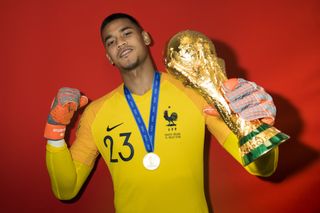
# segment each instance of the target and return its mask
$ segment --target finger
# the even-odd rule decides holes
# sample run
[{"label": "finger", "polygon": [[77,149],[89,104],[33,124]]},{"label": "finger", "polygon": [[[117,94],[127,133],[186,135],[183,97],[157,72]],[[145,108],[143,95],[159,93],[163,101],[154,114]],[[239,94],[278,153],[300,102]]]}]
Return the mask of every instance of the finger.
[{"label": "finger", "polygon": [[68,104],[63,105],[65,106],[59,105],[58,105],[54,108],[51,110],[48,121],[54,121],[50,124],[61,124],[65,125],[69,124],[72,117],[76,108],[76,106],[74,103],[70,103]]},{"label": "finger", "polygon": [[80,95],[80,91],[77,89],[64,87],[60,89],[57,96],[61,105],[63,105],[67,103],[74,102],[78,105],[79,103]]},{"label": "finger", "polygon": [[206,106],[203,110],[204,113],[211,116],[220,116],[218,112],[215,107],[210,106]]},{"label": "finger", "polygon": [[51,105],[50,109],[51,107],[51,109],[55,108],[58,104],[59,103],[57,98],[55,97],[52,102]]},{"label": "finger", "polygon": [[276,109],[272,101],[266,101],[264,102],[254,106],[251,106],[239,113],[240,117],[241,117],[246,120],[253,120],[263,118],[269,118],[274,120],[276,113]]},{"label": "finger", "polygon": [[241,97],[242,98],[237,99],[232,102],[229,103],[230,107],[235,113],[239,113],[251,106],[254,106],[259,104],[265,101],[272,101],[272,97],[261,88],[259,88],[259,90]]},{"label": "finger", "polygon": [[237,78],[234,78],[226,80],[223,84],[223,86],[226,90],[230,91],[234,90],[239,83],[239,80]]},{"label": "finger", "polygon": [[81,96],[80,99],[79,108],[84,106],[88,104],[88,98],[85,96]]},{"label": "finger", "polygon": [[[227,86],[223,86],[223,91],[224,89],[226,99],[230,102],[232,102],[238,99],[241,99],[242,97],[254,92],[260,89],[255,83],[247,81],[243,79],[238,79],[238,83],[231,91]],[[231,87],[235,85],[229,85]],[[232,84],[231,82],[230,84]],[[228,83],[227,84],[228,86]]]},{"label": "finger", "polygon": [[271,126],[275,125],[274,124],[275,120],[274,118],[262,118],[261,120],[262,122],[270,125]]},{"label": "finger", "polygon": [[78,104],[74,102],[68,102],[70,103],[66,103],[63,107],[65,107],[67,109],[66,112],[73,112],[77,110]]}]

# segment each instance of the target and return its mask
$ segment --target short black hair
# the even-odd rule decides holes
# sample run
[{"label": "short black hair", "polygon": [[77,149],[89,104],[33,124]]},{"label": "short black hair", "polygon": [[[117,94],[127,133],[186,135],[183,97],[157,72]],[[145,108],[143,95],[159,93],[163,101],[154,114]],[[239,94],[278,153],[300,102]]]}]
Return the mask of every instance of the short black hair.
[{"label": "short black hair", "polygon": [[114,13],[110,15],[105,18],[102,23],[100,29],[100,34],[102,34],[102,32],[106,25],[107,25],[113,21],[117,19],[121,19],[124,18],[128,19],[134,24],[141,30],[142,30],[142,28],[138,21],[133,17],[130,15],[123,13]]}]

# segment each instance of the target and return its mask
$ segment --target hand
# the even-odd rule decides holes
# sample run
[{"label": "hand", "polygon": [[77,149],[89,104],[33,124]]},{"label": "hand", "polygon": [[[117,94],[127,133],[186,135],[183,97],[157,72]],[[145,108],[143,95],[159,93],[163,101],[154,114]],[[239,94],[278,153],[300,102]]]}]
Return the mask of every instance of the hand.
[{"label": "hand", "polygon": [[[246,120],[250,120],[261,119],[261,121],[270,125],[273,125],[275,118],[276,113],[276,109],[271,96],[261,87],[252,82],[241,79],[228,79],[224,84],[222,88],[225,94],[227,100],[232,111],[236,113],[241,117]],[[216,116],[219,114],[218,113],[215,108],[209,106],[204,109],[205,114]]]},{"label": "hand", "polygon": [[66,129],[66,125],[70,123],[75,111],[79,108],[86,105],[88,102],[88,98],[85,96],[81,96],[80,91],[76,89],[70,88],[61,88],[58,92],[57,96],[54,98],[48,118],[47,123],[45,129],[44,137],[51,140],[59,140],[64,138],[64,134]]}]

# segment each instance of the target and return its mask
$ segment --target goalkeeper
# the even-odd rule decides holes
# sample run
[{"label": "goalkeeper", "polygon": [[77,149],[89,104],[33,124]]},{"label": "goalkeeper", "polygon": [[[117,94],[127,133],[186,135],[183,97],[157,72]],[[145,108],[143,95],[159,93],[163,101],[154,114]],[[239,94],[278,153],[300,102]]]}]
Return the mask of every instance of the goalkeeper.
[{"label": "goalkeeper", "polygon": [[[71,199],[76,196],[92,169],[97,156],[101,154],[108,167],[113,181],[115,210],[120,213],[135,212],[174,212],[195,213],[208,211],[204,190],[203,161],[204,136],[206,126],[217,141],[241,164],[237,137],[233,134],[219,117],[214,108],[208,106],[204,99],[198,95],[192,90],[183,86],[180,82],[163,72],[158,72],[153,64],[149,50],[151,42],[151,37],[134,18],[126,14],[119,13],[108,16],[103,22],[101,28],[101,37],[106,50],[106,56],[110,63],[118,68],[124,82],[109,93],[89,104],[82,115],[76,135],[76,139],[69,148],[64,139],[66,128],[77,109],[86,105],[88,101],[87,97],[81,95],[79,90],[70,88],[60,88],[54,100],[48,118],[45,130],[45,136],[47,140],[46,153],[46,161],[53,192],[58,199],[65,200]],[[271,97],[260,87],[254,83],[241,79],[232,79],[225,82],[224,89],[231,108],[235,112],[246,120],[259,119],[272,125],[274,121],[276,110]],[[269,176],[276,170],[278,155],[277,148],[245,167],[250,174],[261,176]]]}]

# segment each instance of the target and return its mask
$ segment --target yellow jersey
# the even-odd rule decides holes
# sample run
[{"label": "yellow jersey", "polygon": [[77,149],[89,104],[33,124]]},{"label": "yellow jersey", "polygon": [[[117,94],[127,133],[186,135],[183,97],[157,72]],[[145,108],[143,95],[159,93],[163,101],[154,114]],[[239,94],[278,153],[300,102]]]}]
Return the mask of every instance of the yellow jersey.
[{"label": "yellow jersey", "polygon": [[[147,154],[141,134],[124,95],[123,84],[108,94],[90,104],[86,109],[80,121],[76,139],[70,148],[72,161],[75,162],[77,176],[81,175],[81,183],[73,184],[80,188],[91,169],[99,152],[105,161],[112,177],[114,189],[114,201],[116,212],[121,213],[139,213],[152,212],[171,213],[183,212],[197,213],[208,212],[204,190],[203,163],[203,154],[205,130],[205,125],[223,146],[229,137],[235,138],[228,128],[220,118],[205,115],[202,110],[207,104],[203,98],[192,90],[183,86],[181,82],[165,73],[161,73],[161,78],[159,100],[155,134],[154,151],[160,158],[160,165],[157,169],[150,171],[143,166],[143,158]],[[148,127],[152,90],[141,96],[132,95],[147,128]],[[52,147],[48,147],[47,159],[50,176],[55,180],[64,177],[58,177],[57,172],[52,171],[58,167],[58,160]],[[61,179],[61,184],[52,185],[57,197],[61,198],[65,190]],[[87,168],[84,176],[78,170],[79,165]],[[237,143],[233,143],[233,149],[237,150]],[[66,146],[63,151],[68,154]],[[78,179],[73,176],[69,180]],[[240,157],[234,156],[239,161]],[[61,167],[66,166],[62,162]],[[73,193],[77,193],[77,188]],[[71,161],[65,159],[62,161]]]}]

